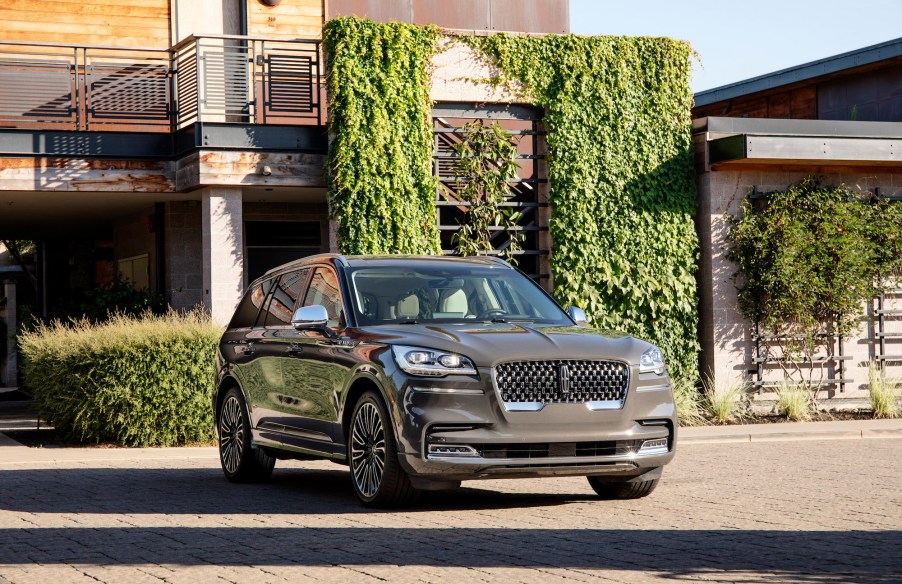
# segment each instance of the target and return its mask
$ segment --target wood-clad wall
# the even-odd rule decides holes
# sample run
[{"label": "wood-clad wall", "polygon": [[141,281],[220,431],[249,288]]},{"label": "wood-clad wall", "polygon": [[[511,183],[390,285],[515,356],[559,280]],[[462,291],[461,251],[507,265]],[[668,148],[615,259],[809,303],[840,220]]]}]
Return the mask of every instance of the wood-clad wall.
[{"label": "wood-clad wall", "polygon": [[259,0],[245,0],[247,4],[248,35],[279,39],[314,38],[321,38],[324,21],[324,6],[325,0],[284,0],[276,6],[267,6]]},{"label": "wood-clad wall", "polygon": [[117,46],[166,48],[170,46],[169,0],[3,0],[0,4],[0,40]]},{"label": "wood-clad wall", "polygon": [[814,84],[787,91],[773,92],[767,95],[755,94],[744,96],[710,105],[693,109],[692,115],[694,119],[710,116],[731,117],[766,118],[791,119],[818,119],[817,88]]}]

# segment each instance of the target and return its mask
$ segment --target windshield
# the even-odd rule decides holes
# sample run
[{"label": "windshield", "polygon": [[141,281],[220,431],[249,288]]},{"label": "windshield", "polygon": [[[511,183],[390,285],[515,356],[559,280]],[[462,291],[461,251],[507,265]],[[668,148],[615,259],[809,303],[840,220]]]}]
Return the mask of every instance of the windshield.
[{"label": "windshield", "polygon": [[461,265],[450,265],[439,267],[414,266],[394,267],[362,267],[349,270],[352,300],[359,325],[438,323],[486,321],[491,322],[528,322],[567,325],[573,324],[563,311],[529,278],[512,269]]}]

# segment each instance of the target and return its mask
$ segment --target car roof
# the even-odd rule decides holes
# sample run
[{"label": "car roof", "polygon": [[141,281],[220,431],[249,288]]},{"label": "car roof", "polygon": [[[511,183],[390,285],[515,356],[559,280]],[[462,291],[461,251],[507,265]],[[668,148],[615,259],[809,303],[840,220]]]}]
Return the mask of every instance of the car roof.
[{"label": "car roof", "polygon": [[478,265],[490,267],[502,267],[513,269],[511,265],[498,257],[490,256],[470,256],[466,257],[454,256],[398,255],[353,255],[347,256],[340,254],[328,253],[309,256],[282,265],[268,271],[255,281],[267,278],[291,269],[300,268],[313,264],[337,262],[346,267],[362,267],[366,266],[379,267],[397,266],[414,262],[425,267],[438,267],[450,264],[461,264]]}]

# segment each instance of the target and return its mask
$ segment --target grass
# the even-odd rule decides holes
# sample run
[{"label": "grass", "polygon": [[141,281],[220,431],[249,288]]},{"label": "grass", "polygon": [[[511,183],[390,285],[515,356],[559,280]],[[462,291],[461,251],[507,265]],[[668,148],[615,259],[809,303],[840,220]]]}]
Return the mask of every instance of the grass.
[{"label": "grass", "polygon": [[788,381],[784,381],[775,391],[777,398],[776,409],[779,414],[785,416],[788,420],[795,421],[807,421],[811,419],[814,408],[814,402],[811,391],[804,385],[795,383]]},{"label": "grass", "polygon": [[679,423],[682,427],[703,425],[706,421],[702,409],[702,397],[696,386],[692,381],[685,379],[676,379],[672,381],[673,392]]},{"label": "grass", "polygon": [[711,378],[707,378],[703,385],[704,393],[701,405],[708,417],[718,423],[727,423],[736,419],[739,415],[739,411],[747,390],[747,384],[743,381],[734,381],[720,385],[716,384]]},{"label": "grass", "polygon": [[891,380],[886,377],[885,373],[876,362],[872,361],[869,365],[869,399],[873,412],[874,418],[895,418],[900,416],[900,408],[897,395],[899,391],[899,383]]}]

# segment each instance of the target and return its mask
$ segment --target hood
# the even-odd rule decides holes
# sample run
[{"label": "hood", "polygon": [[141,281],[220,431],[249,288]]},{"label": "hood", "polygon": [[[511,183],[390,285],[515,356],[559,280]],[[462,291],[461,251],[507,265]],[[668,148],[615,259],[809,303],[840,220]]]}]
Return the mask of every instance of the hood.
[{"label": "hood", "polygon": [[650,347],[649,343],[621,333],[574,326],[554,326],[519,323],[475,323],[443,324],[389,325],[367,327],[359,329],[366,341],[430,348],[459,353],[470,358],[477,366],[490,367],[499,362],[514,360],[562,359],[608,359],[626,361],[632,364],[638,363],[640,355]]}]

